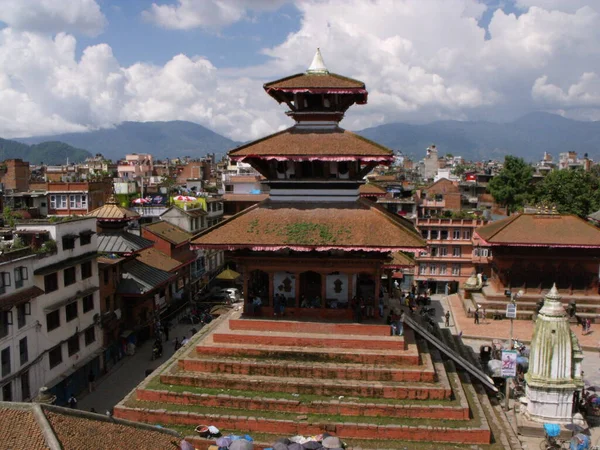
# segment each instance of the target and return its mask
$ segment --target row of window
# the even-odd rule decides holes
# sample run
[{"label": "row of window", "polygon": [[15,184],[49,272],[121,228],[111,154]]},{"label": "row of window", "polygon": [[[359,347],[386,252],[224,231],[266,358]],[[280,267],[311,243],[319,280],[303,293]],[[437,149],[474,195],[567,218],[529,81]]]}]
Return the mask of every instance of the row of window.
[{"label": "row of window", "polygon": [[[8,327],[13,324],[13,318],[12,311],[0,311],[0,340],[8,335]],[[17,306],[17,324],[19,329],[25,326],[26,322],[26,316],[31,314],[31,306],[28,302]]]},{"label": "row of window", "polygon": [[50,209],[67,209],[67,203],[70,209],[87,209],[88,205],[88,199],[87,194],[55,194],[50,196]]},{"label": "row of window", "polygon": [[[49,368],[52,369],[63,362],[63,358],[62,343],[49,350]],[[80,334],[78,333],[67,340],[67,349],[69,357],[74,355],[80,351]],[[95,327],[91,326],[84,331],[84,342],[86,347],[94,343],[96,339],[95,334]]]},{"label": "row of window", "polygon": [[[47,314],[46,313],[47,331],[49,332],[60,327],[61,323],[60,318],[60,308],[59,308]],[[70,322],[78,317],[78,299],[65,306],[66,323]],[[82,298],[83,314],[84,314],[94,309],[93,293]]]},{"label": "row of window", "polygon": [[[444,246],[440,247],[434,247],[430,247],[429,252],[430,257],[445,257],[449,255],[449,247]],[[452,257],[461,257],[462,253],[461,252],[461,247],[452,247]],[[421,254],[421,256],[427,256],[426,252],[425,254]]]},{"label": "row of window", "polygon": [[471,240],[471,230],[462,230],[456,229],[452,230],[451,234],[449,230],[425,229],[421,231],[421,233],[424,239],[435,240],[449,240],[451,235],[453,240]]},{"label": "row of window", "polygon": [[[7,347],[0,352],[0,356],[1,376],[4,377],[9,375],[12,371],[11,362],[10,347]],[[18,341],[19,343],[20,366],[22,366],[29,361],[28,356],[28,351],[27,336]]]},{"label": "row of window", "polygon": [[91,244],[92,238],[92,233],[82,233],[78,235],[64,235],[62,238],[62,244],[63,250],[69,250],[75,248],[75,241],[78,237],[80,240],[80,245],[83,246]]},{"label": "row of window", "polygon": [[[422,263],[419,267],[419,275],[449,275],[448,269],[449,271],[448,265],[443,263],[441,264],[434,264],[436,263],[426,264]],[[460,264],[451,264],[451,274],[455,276],[460,276]]]},{"label": "row of window", "polygon": [[[29,376],[29,371],[25,371],[20,375],[21,389],[21,401],[26,401],[30,398],[31,394]],[[7,383],[2,386],[2,400],[8,402],[13,401],[12,385],[12,381]]]},{"label": "row of window", "polygon": [[[28,271],[27,267],[22,266],[14,268],[15,289],[21,288],[24,284],[24,280],[28,280]],[[6,293],[6,287],[11,286],[11,272],[0,272],[0,295]]]},{"label": "row of window", "polygon": [[[45,293],[56,291],[59,287],[58,282],[58,271],[44,276],[44,287]],[[77,282],[76,273],[76,266],[72,266],[63,270],[63,282],[65,287],[73,284]],[[81,264],[81,279],[83,280],[92,277],[92,261],[87,261]]]},{"label": "row of window", "polygon": [[475,248],[473,251],[473,256],[487,257],[491,257],[492,255],[492,250],[488,248]]}]

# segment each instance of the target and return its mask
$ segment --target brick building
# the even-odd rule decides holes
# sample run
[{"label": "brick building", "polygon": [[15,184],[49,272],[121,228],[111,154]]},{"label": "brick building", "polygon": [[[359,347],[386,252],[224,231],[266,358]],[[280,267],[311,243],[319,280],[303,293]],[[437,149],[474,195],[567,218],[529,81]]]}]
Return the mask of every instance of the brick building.
[{"label": "brick building", "polygon": [[417,192],[417,195],[419,204],[420,216],[437,216],[443,211],[447,210],[452,211],[461,211],[461,194],[457,183],[451,181],[445,178],[442,178],[428,187],[422,190]]},{"label": "brick building", "polygon": [[30,174],[29,162],[24,161],[20,159],[10,159],[4,161],[0,167],[0,181],[3,185],[4,191],[15,191],[20,192],[28,190]]}]

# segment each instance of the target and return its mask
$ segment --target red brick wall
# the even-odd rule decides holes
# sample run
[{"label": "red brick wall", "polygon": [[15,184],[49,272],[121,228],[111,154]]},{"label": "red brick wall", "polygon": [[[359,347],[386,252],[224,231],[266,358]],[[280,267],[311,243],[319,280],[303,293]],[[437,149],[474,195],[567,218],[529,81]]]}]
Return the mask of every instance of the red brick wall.
[{"label": "red brick wall", "polygon": [[6,171],[2,177],[2,182],[6,190],[15,190],[19,192],[27,191],[29,186],[30,171],[29,167],[29,163],[20,159],[10,159],[3,162],[6,166]]}]

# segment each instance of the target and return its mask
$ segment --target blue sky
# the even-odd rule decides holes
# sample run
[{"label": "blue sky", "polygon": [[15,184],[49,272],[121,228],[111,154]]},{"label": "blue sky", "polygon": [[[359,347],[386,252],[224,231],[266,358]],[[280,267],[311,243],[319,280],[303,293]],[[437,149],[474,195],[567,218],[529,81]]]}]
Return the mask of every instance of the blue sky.
[{"label": "blue sky", "polygon": [[390,122],[428,123],[437,120],[465,120],[510,121],[533,111],[545,111],[580,120],[600,120],[600,0],[159,0],[159,4],[143,0],[71,0],[67,2],[40,0],[2,0],[0,11],[0,136],[7,138],[83,131],[113,126],[123,121],[192,120],[240,142],[256,138],[291,125],[284,109],[263,93],[262,83],[306,69],[319,46],[329,70],[364,81],[369,92],[369,105],[351,108],[342,125],[353,131]]}]

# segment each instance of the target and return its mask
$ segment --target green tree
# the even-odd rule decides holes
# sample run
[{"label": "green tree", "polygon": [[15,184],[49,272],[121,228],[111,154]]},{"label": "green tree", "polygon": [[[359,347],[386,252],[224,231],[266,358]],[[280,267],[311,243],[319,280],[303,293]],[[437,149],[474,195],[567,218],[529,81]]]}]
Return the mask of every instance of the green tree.
[{"label": "green tree", "polygon": [[600,179],[595,174],[579,170],[557,170],[550,173],[536,186],[534,195],[536,203],[547,204],[550,206],[555,206],[560,214],[573,214],[584,218],[600,208],[600,196],[598,192],[600,188]]},{"label": "green tree", "polygon": [[520,208],[530,199],[532,192],[532,179],[533,171],[532,167],[525,162],[523,158],[506,155],[504,163],[504,167],[497,175],[493,177],[488,186],[489,191],[496,201],[506,207],[508,216]]}]

